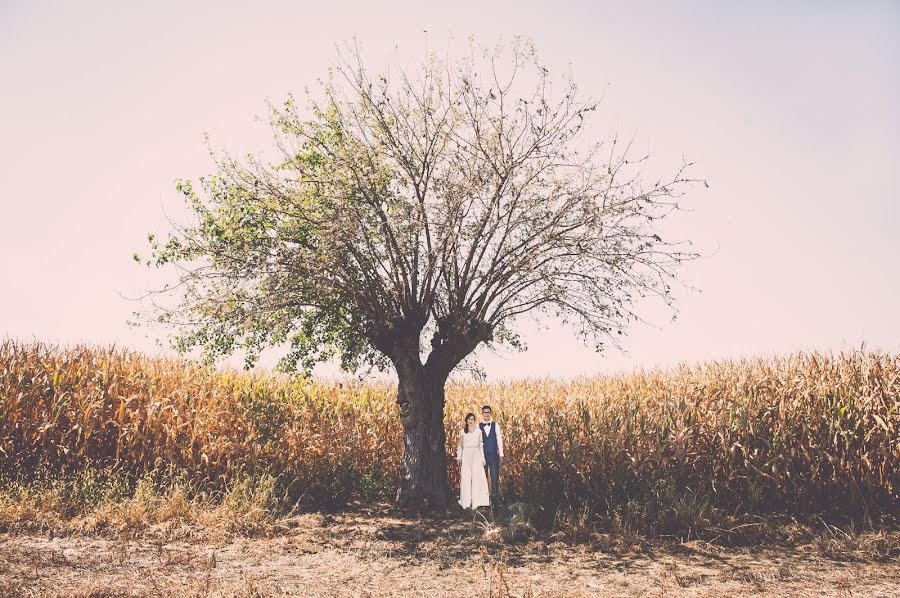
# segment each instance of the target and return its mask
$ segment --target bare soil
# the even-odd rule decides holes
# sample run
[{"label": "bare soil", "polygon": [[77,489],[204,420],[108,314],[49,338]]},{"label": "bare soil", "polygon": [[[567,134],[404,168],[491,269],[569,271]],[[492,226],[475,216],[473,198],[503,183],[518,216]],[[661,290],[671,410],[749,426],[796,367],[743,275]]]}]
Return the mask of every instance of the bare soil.
[{"label": "bare soil", "polygon": [[0,597],[227,597],[336,596],[382,597],[431,596],[602,596],[836,596],[900,597],[900,564],[892,548],[884,558],[846,548],[836,553],[823,544],[773,548],[729,548],[701,542],[681,543],[599,536],[575,543],[549,537],[512,542],[508,531],[480,516],[462,515],[445,518],[411,518],[386,508],[331,514],[307,514],[280,520],[266,537],[230,537],[187,526],[166,526],[131,535],[114,532],[59,535],[33,530],[0,532]]}]

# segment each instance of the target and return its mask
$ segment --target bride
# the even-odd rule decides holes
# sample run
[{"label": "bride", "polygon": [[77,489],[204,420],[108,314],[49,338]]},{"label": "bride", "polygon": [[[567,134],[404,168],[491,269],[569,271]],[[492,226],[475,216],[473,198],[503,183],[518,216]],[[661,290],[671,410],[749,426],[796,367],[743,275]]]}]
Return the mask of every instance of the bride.
[{"label": "bride", "polygon": [[457,462],[461,465],[460,476],[460,495],[459,504],[464,508],[476,508],[480,506],[489,506],[489,498],[487,480],[484,468],[485,460],[483,445],[482,432],[476,424],[476,419],[473,413],[466,414],[464,429],[460,431],[457,452]]}]

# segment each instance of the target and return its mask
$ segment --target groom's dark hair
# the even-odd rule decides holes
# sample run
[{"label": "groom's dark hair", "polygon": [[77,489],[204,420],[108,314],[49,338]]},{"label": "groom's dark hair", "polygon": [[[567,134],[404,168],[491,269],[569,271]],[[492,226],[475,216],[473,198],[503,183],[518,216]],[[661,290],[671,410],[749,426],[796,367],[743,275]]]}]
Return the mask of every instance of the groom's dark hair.
[{"label": "groom's dark hair", "polygon": [[490,405],[485,405],[482,407],[482,411],[486,410],[492,412],[492,409]]}]

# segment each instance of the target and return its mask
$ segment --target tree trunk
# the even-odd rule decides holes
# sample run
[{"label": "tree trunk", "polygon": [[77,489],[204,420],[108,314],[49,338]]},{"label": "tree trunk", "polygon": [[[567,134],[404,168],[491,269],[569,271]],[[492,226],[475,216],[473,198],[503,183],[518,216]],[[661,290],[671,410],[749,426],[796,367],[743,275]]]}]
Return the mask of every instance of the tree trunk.
[{"label": "tree trunk", "polygon": [[404,431],[404,452],[401,464],[397,504],[406,508],[432,507],[443,508],[449,503],[449,492],[446,474],[446,435],[444,425],[444,389],[446,377],[429,371],[423,366],[417,356],[395,360],[399,381],[397,401],[400,407],[400,416]]}]

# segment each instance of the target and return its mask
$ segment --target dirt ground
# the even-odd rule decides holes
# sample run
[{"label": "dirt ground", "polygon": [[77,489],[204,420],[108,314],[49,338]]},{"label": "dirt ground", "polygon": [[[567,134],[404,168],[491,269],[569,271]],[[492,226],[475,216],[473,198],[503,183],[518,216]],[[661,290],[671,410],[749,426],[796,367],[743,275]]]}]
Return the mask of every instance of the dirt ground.
[{"label": "dirt ground", "polygon": [[831,556],[814,546],[771,549],[729,548],[703,543],[626,543],[611,537],[575,544],[546,539],[515,543],[504,540],[504,530],[483,519],[463,516],[440,520],[411,518],[384,511],[333,514],[308,514],[281,520],[270,538],[212,537],[203,530],[171,527],[144,532],[137,538],[116,537],[116,533],[60,535],[32,531],[0,533],[0,597],[10,597],[220,597],[343,596],[375,597],[450,596],[520,597],[533,596],[816,596],[900,597],[900,561],[848,555]]}]

